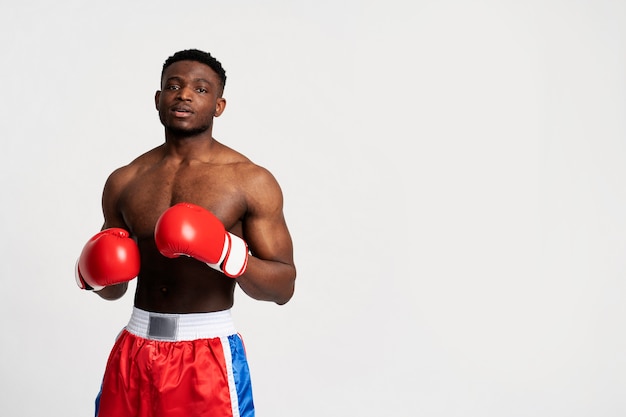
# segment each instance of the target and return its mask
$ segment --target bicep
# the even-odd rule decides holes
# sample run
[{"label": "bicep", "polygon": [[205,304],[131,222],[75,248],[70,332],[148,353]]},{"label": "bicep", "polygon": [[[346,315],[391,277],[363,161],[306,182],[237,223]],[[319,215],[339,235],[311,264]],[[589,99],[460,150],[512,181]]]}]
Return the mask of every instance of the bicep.
[{"label": "bicep", "polygon": [[243,229],[244,237],[253,255],[261,259],[289,264],[293,264],[293,253],[292,240],[285,219],[283,211],[283,197],[281,189],[275,179],[268,173],[259,183],[255,184],[254,191],[250,195],[248,205],[248,211],[243,221]]},{"label": "bicep", "polygon": [[260,217],[252,216],[245,221],[244,226],[244,235],[253,256],[264,260],[273,261],[289,264],[293,264],[293,255],[292,240],[283,216]]},{"label": "bicep", "polygon": [[107,178],[102,195],[102,201],[101,201],[104,220],[103,229],[115,227],[123,228],[128,230],[128,227],[125,223],[118,204],[123,185],[124,179],[122,170],[119,169],[115,171]]}]

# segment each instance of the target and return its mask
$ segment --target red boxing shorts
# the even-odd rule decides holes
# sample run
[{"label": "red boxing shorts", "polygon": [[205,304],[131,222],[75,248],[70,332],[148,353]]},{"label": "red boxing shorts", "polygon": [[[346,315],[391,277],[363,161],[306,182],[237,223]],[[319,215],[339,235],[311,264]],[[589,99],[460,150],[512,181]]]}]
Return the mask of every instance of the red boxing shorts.
[{"label": "red boxing shorts", "polygon": [[96,417],[254,417],[254,409],[248,365],[241,337],[236,331],[229,310],[213,313],[173,314],[151,313],[134,308],[129,323],[119,336],[109,356],[100,394],[96,400]]}]

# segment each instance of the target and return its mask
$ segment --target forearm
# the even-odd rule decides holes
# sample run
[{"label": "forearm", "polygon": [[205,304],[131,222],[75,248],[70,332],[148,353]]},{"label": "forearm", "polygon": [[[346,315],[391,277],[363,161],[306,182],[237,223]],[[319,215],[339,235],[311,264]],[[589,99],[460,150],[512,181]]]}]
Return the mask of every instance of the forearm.
[{"label": "forearm", "polygon": [[101,290],[94,292],[102,298],[106,300],[116,300],[122,297],[126,293],[128,286],[128,282],[112,285],[105,287]]},{"label": "forearm", "polygon": [[250,256],[247,268],[245,273],[237,279],[238,284],[247,295],[258,300],[275,302],[280,305],[286,304],[292,298],[295,286],[296,270],[293,265],[280,262],[263,260]]}]

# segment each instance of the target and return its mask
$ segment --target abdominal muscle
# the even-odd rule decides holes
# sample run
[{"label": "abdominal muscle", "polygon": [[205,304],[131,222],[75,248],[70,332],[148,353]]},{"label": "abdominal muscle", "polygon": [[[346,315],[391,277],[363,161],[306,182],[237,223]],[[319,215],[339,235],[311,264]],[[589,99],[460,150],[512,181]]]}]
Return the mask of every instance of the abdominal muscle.
[{"label": "abdominal muscle", "polygon": [[138,242],[142,261],[141,270],[138,278],[135,299],[135,306],[146,311],[166,313],[193,313],[222,311],[232,307],[234,299],[234,289],[236,281],[211,268],[202,262],[188,257],[182,257],[174,259],[168,259],[158,252],[153,241]]}]

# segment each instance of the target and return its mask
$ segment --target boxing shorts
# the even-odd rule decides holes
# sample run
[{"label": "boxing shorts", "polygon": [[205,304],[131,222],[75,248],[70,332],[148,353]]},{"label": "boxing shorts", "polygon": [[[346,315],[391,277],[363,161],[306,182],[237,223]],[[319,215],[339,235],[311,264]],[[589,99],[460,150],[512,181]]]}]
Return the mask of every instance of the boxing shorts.
[{"label": "boxing shorts", "polygon": [[173,314],[151,313],[134,307],[129,323],[119,335],[108,359],[100,393],[96,400],[96,417],[254,417],[254,408],[248,364],[242,339],[235,329],[230,310],[211,313]]}]

